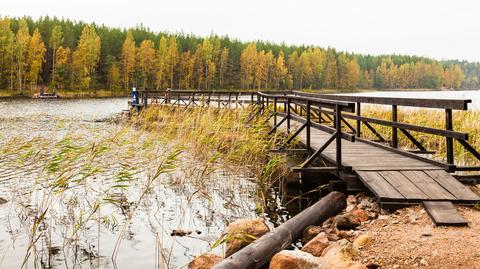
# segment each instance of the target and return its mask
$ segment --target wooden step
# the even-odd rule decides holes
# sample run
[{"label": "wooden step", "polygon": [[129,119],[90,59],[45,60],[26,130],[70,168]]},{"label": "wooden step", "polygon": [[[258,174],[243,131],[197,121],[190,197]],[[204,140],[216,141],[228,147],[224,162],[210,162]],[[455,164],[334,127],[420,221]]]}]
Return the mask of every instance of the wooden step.
[{"label": "wooden step", "polygon": [[440,226],[468,226],[467,220],[460,215],[455,207],[451,202],[445,201],[423,201],[423,204],[427,212],[430,216],[435,224],[435,225]]}]

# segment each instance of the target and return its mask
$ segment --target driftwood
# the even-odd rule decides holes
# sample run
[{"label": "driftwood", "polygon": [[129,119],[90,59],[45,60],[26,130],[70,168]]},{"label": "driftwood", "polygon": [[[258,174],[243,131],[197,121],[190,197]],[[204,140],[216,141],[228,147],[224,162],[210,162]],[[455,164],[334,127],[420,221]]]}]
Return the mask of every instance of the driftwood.
[{"label": "driftwood", "polygon": [[311,206],[301,212],[269,233],[263,236],[244,248],[227,258],[212,268],[217,269],[242,269],[259,268],[270,261],[273,256],[280,251],[289,246],[302,235],[305,228],[310,225],[318,225],[329,218],[335,215],[346,207],[346,199],[343,193],[336,192],[332,192]]}]

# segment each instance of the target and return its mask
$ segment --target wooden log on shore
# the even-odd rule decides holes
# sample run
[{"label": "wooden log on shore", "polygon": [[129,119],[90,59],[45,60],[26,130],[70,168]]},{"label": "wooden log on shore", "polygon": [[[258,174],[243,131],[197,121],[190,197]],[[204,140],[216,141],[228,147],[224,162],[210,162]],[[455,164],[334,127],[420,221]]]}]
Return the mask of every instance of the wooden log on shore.
[{"label": "wooden log on shore", "polygon": [[234,254],[226,258],[220,263],[213,267],[215,269],[242,269],[259,268],[270,261],[274,255],[290,245],[301,236],[305,228],[310,225],[318,225],[333,216],[337,214],[346,207],[346,199],[344,194],[337,192],[332,192],[311,206],[301,212],[269,233],[256,240],[252,243]]}]

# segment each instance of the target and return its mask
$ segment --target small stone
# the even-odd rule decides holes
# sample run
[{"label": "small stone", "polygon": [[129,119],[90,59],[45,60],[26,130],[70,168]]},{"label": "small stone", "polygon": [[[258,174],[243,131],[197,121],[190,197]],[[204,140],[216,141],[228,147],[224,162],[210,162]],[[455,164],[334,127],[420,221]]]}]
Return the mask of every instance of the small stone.
[{"label": "small stone", "polygon": [[351,213],[357,217],[360,222],[364,222],[368,220],[369,220],[369,216],[367,212],[364,210],[361,209],[357,209],[351,212]]},{"label": "small stone", "polygon": [[9,201],[5,199],[0,197],[0,205],[4,204],[8,202]]},{"label": "small stone", "polygon": [[342,230],[347,230],[354,229],[358,226],[360,225],[360,221],[357,216],[351,213],[344,213],[346,214],[339,215],[335,217],[334,222],[336,228]]},{"label": "small stone", "polygon": [[428,266],[429,264],[426,259],[422,258],[420,261],[420,265],[424,266]]},{"label": "small stone", "polygon": [[301,240],[302,244],[306,244],[314,238],[319,234],[325,230],[322,227],[310,225],[303,231],[302,239]]},{"label": "small stone", "polygon": [[423,232],[421,236],[425,237],[429,237],[433,235],[429,232]]},{"label": "small stone", "polygon": [[318,257],[321,256],[325,248],[329,246],[330,243],[327,234],[323,232],[319,234],[306,244],[305,245],[302,249],[302,250],[311,254]]},{"label": "small stone", "polygon": [[356,204],[357,202],[357,198],[353,195],[349,195],[347,198],[347,203],[350,204]]},{"label": "small stone", "polygon": [[351,212],[357,209],[357,206],[353,204],[349,204],[349,206],[348,204],[345,210],[347,212]]},{"label": "small stone", "polygon": [[372,212],[379,213],[381,212],[381,207],[379,202],[374,202],[373,204],[372,202],[370,209]]},{"label": "small stone", "polygon": [[397,269],[401,267],[397,264],[394,264],[392,267],[393,269]]},{"label": "small stone", "polygon": [[301,251],[295,250],[283,250],[273,256],[270,262],[269,269],[313,269],[322,268],[325,264],[324,260],[320,257],[316,257],[309,253]]},{"label": "small stone", "polygon": [[353,243],[354,246],[358,248],[361,248],[366,246],[372,243],[373,243],[374,240],[373,237],[367,234],[362,234],[364,235],[360,235]]},{"label": "small stone", "polygon": [[196,257],[189,263],[188,268],[191,269],[208,269],[213,268],[213,266],[219,263],[222,259],[223,258],[215,254],[207,253],[200,256]]}]

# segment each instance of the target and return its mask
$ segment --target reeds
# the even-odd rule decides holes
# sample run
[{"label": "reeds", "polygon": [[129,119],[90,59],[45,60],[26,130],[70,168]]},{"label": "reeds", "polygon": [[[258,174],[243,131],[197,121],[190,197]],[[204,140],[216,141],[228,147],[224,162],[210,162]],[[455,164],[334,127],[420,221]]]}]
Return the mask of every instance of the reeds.
[{"label": "reeds", "polygon": [[[409,109],[405,108],[398,110],[398,120],[399,122],[442,129],[445,129],[445,112],[440,110],[426,109]],[[453,130],[468,133],[469,137],[468,141],[475,149],[480,150],[480,111],[476,110],[468,111],[453,111]],[[431,157],[441,160],[446,160],[446,143],[444,137],[411,131],[410,133],[429,150],[434,150],[435,154]],[[456,164],[463,165],[480,165],[480,161],[471,154],[458,142],[454,142],[454,154]],[[391,111],[381,106],[372,106],[362,107],[362,116],[387,120],[391,120]],[[415,146],[399,131],[399,146],[406,149],[415,149]],[[373,125],[386,139],[390,139],[392,131],[392,127],[377,125]],[[371,139],[377,139],[373,133],[363,125],[362,130],[362,136]]]}]

